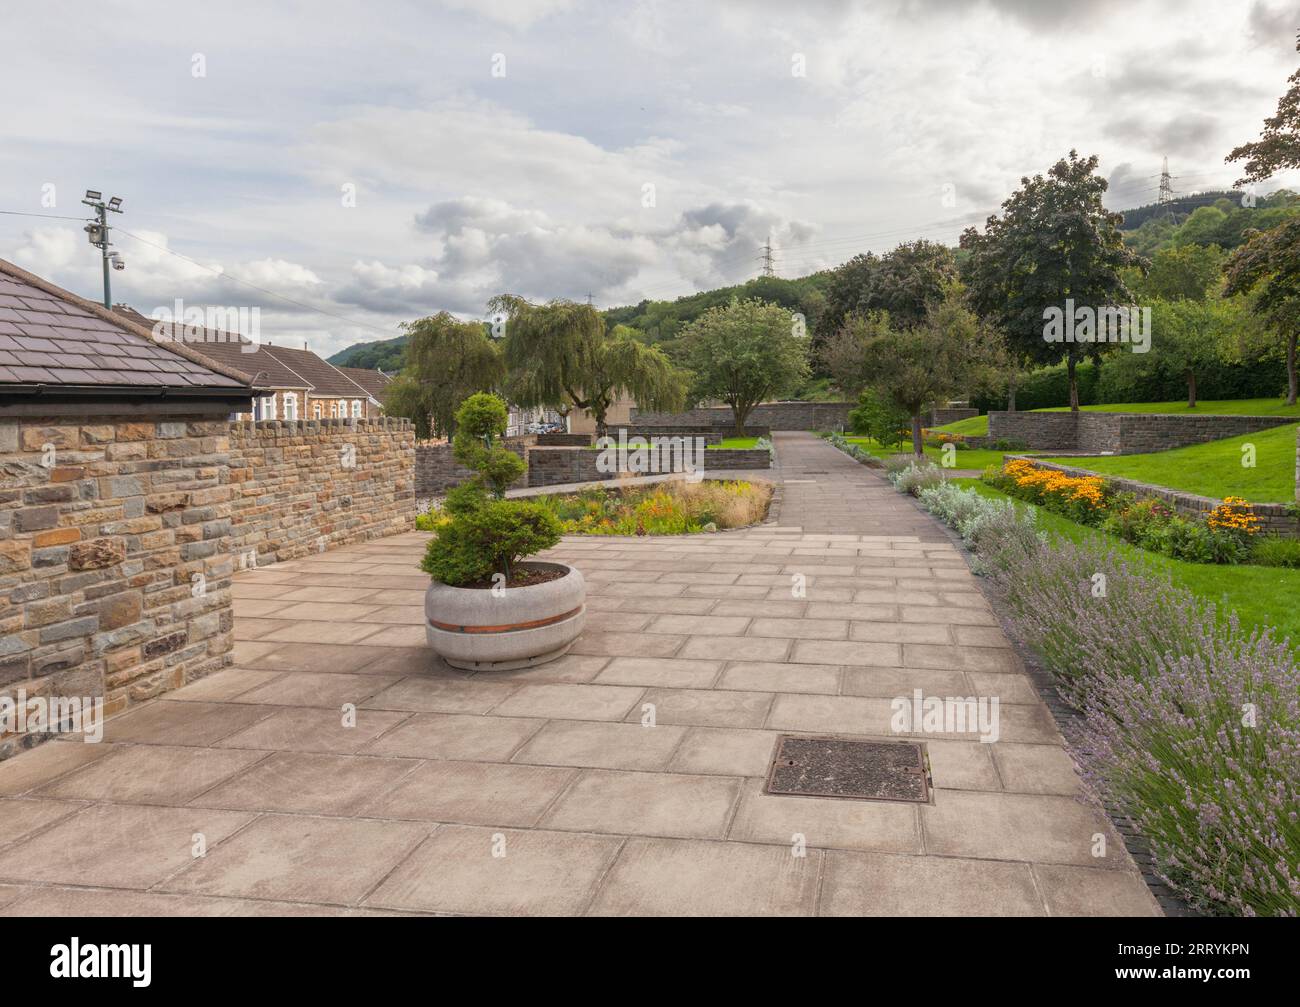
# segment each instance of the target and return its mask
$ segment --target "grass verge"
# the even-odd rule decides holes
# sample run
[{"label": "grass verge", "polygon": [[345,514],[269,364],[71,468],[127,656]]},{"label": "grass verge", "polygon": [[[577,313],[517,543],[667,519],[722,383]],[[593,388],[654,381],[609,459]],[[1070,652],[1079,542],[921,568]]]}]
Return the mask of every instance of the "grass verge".
[{"label": "grass verge", "polygon": [[[1187,447],[1147,454],[1079,457],[1053,457],[1046,460],[1079,467],[1102,474],[1127,478],[1211,497],[1241,496],[1253,502],[1288,502],[1295,498],[1296,425],[1285,425],[1277,428]],[[1253,467],[1243,467],[1244,448],[1249,445],[1254,447]]]}]

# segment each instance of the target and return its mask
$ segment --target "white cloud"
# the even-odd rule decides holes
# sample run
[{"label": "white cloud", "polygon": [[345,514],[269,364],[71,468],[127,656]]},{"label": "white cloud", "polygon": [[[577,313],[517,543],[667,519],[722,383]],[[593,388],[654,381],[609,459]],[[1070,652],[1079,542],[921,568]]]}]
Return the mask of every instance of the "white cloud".
[{"label": "white cloud", "polygon": [[[128,269],[113,275],[115,297],[147,308],[174,300],[263,307],[263,331],[327,350],[395,333],[400,320],[442,309],[481,315],[487,298],[506,289],[538,298],[594,296],[598,304],[625,303],[753,277],[770,234],[780,272],[793,276],[914,237],[953,241],[964,224],[988,214],[1023,174],[1043,171],[1072,147],[1100,155],[1122,209],[1151,199],[1162,155],[1186,189],[1230,183],[1240,170],[1222,163],[1229,148],[1256,137],[1295,65],[1293,0],[1263,0],[1228,8],[1212,0],[1040,4],[1025,0],[901,0],[871,5],[825,0],[707,5],[681,0],[602,4],[564,0],[461,0],[387,7],[383,17],[346,0],[322,0],[311,11],[233,0],[221,8],[122,4],[106,22],[70,18],[52,35],[38,4],[6,11],[11,35],[39,40],[12,50],[0,67],[0,88],[42,100],[9,102],[0,176],[0,209],[80,214],[74,194],[91,185],[126,197],[121,225],[151,244],[117,236]],[[99,296],[99,259],[75,223],[0,217],[0,255],[89,296]],[[321,315],[238,283],[238,276],[329,313]],[[207,54],[208,77],[191,77],[190,56]],[[45,182],[58,185],[59,207],[39,203]],[[490,57],[507,54],[508,76],[491,77]],[[793,53],[806,58],[807,77],[791,76]],[[356,206],[342,205],[341,185],[356,184]]]}]

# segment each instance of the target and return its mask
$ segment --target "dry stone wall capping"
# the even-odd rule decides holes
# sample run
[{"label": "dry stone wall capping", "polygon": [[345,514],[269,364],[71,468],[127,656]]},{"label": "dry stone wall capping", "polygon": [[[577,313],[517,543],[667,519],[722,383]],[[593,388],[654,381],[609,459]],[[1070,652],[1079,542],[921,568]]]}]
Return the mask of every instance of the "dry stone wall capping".
[{"label": "dry stone wall capping", "polygon": [[1115,453],[1120,454],[1146,453],[1193,445],[1274,428],[1294,422],[1292,417],[1264,416],[1116,413],[1095,411],[1065,412],[1017,412],[991,411],[987,441],[1008,440],[1021,442],[1034,451],[1075,451],[1087,454]]},{"label": "dry stone wall capping", "polygon": [[[175,415],[162,419],[89,413],[85,415],[0,419],[0,694],[10,698],[101,697],[106,715],[228,665],[233,644],[231,593],[234,486],[227,479],[231,442],[229,424],[210,415]],[[13,754],[23,739],[0,737],[0,758]],[[27,744],[37,740],[39,732],[28,732]]]},{"label": "dry stone wall capping", "polygon": [[414,528],[416,435],[410,420],[383,417],[374,419],[243,422],[230,424],[230,461],[232,548],[242,566],[272,562],[282,561]]}]

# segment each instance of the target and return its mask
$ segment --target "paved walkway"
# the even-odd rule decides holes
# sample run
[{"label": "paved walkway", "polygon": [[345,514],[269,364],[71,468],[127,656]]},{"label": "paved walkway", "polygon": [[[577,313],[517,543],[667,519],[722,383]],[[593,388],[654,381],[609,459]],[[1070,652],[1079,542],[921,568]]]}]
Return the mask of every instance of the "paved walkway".
[{"label": "paved walkway", "polygon": [[[777,438],[785,486],[780,524],[691,538],[566,539],[552,554],[581,567],[590,586],[588,629],[568,656],[536,670],[468,675],[438,664],[424,647],[421,605],[426,578],[413,568],[427,536],[411,533],[239,575],[236,583],[237,666],[110,721],[103,745],[55,741],[0,766],[0,914],[358,914],[401,912],[497,914],[1154,914],[1158,910],[1105,817],[1077,798],[1078,781],[1048,712],[1034,693],[961,558],[941,532],[874,475],[810,435]],[[1001,741],[984,745],[967,735],[925,735],[935,792],[928,805],[766,795],[761,788],[779,731],[890,737],[891,698],[928,694],[1000,697]],[[791,591],[796,574],[805,577],[806,596]],[[657,727],[640,724],[652,707]]]}]

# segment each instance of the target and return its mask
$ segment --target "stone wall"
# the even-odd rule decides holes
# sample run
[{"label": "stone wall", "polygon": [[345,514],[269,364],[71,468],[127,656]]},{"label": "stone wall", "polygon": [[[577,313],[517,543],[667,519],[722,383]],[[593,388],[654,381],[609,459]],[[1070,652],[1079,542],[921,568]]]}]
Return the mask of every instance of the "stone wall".
[{"label": "stone wall", "polygon": [[[528,486],[533,487],[617,479],[621,473],[600,471],[596,464],[602,452],[590,448],[534,447],[529,452]],[[767,449],[709,449],[704,453],[705,477],[715,471],[769,469],[772,455]],[[661,467],[667,472],[671,468],[667,458]],[[658,453],[651,450],[652,459]],[[643,473],[625,473],[629,475],[638,475]]]},{"label": "stone wall", "polygon": [[[1118,491],[1134,493],[1140,497],[1153,497],[1161,499],[1178,512],[1189,517],[1200,517],[1222,503],[1221,499],[1205,497],[1183,491],[1095,472],[1078,467],[1044,461],[1038,458],[1029,458],[1036,466],[1062,472],[1071,476],[1099,476]],[[1286,505],[1277,503],[1252,503],[1252,509],[1259,520],[1262,532],[1300,539],[1300,521],[1288,514]],[[1007,460],[1026,456],[1007,455]]]},{"label": "stone wall", "polygon": [[[656,425],[638,423],[633,426],[618,428],[610,428],[609,435],[617,440],[620,429],[626,430],[628,438],[639,436],[646,438],[667,436],[690,437],[704,437],[706,444],[719,444],[723,439],[737,436],[732,425],[722,427],[708,426]],[[748,424],[744,427],[741,436],[771,438],[771,427]]]},{"label": "stone wall", "polygon": [[[422,442],[414,445],[414,474],[415,494],[418,499],[425,499],[443,494],[449,489],[470,478],[474,473],[457,462],[453,455],[451,444],[446,442]],[[527,464],[530,447],[538,443],[538,435],[525,435],[517,437],[503,439],[502,444],[522,457]],[[526,472],[513,486],[520,487],[528,485]]]},{"label": "stone wall", "polygon": [[[232,640],[231,580],[231,487],[226,480],[230,443],[225,419],[183,414],[160,419],[86,412],[86,416],[0,420],[0,694],[15,700],[20,689],[28,698],[102,697],[106,715],[228,665]],[[0,757],[14,753],[18,738],[0,739]]]},{"label": "stone wall", "polygon": [[932,408],[930,415],[929,427],[942,426],[962,420],[979,416],[979,410],[975,408],[953,407]]},{"label": "stone wall", "polygon": [[1077,442],[1077,414],[1069,412],[1015,412],[989,411],[988,441],[1003,440],[1017,441],[1034,450],[1055,450],[1070,451],[1075,450]]},{"label": "stone wall", "polygon": [[[761,404],[755,407],[747,419],[749,424],[775,430],[836,430],[846,423],[848,412],[856,407],[854,403],[840,402],[779,402]],[[697,427],[729,429],[734,427],[732,410],[727,407],[700,407],[678,413],[658,413],[632,409],[629,427],[640,429],[651,427]]]},{"label": "stone wall", "polygon": [[540,446],[588,446],[592,444],[594,435],[589,433],[546,433],[537,435],[535,443]]},{"label": "stone wall", "polygon": [[1012,412],[994,411],[989,413],[989,441],[1004,439],[1022,442],[1030,449],[1048,451],[1074,451],[1090,454],[1113,453],[1122,454],[1145,453],[1192,445],[1274,428],[1295,421],[1288,417],[1120,413],[1092,411],[1068,412]]},{"label": "stone wall", "polygon": [[381,418],[359,421],[335,420],[245,422],[230,424],[231,548],[245,567],[255,551],[257,564],[286,560],[344,545],[409,530],[415,525],[415,433],[409,419]]}]

